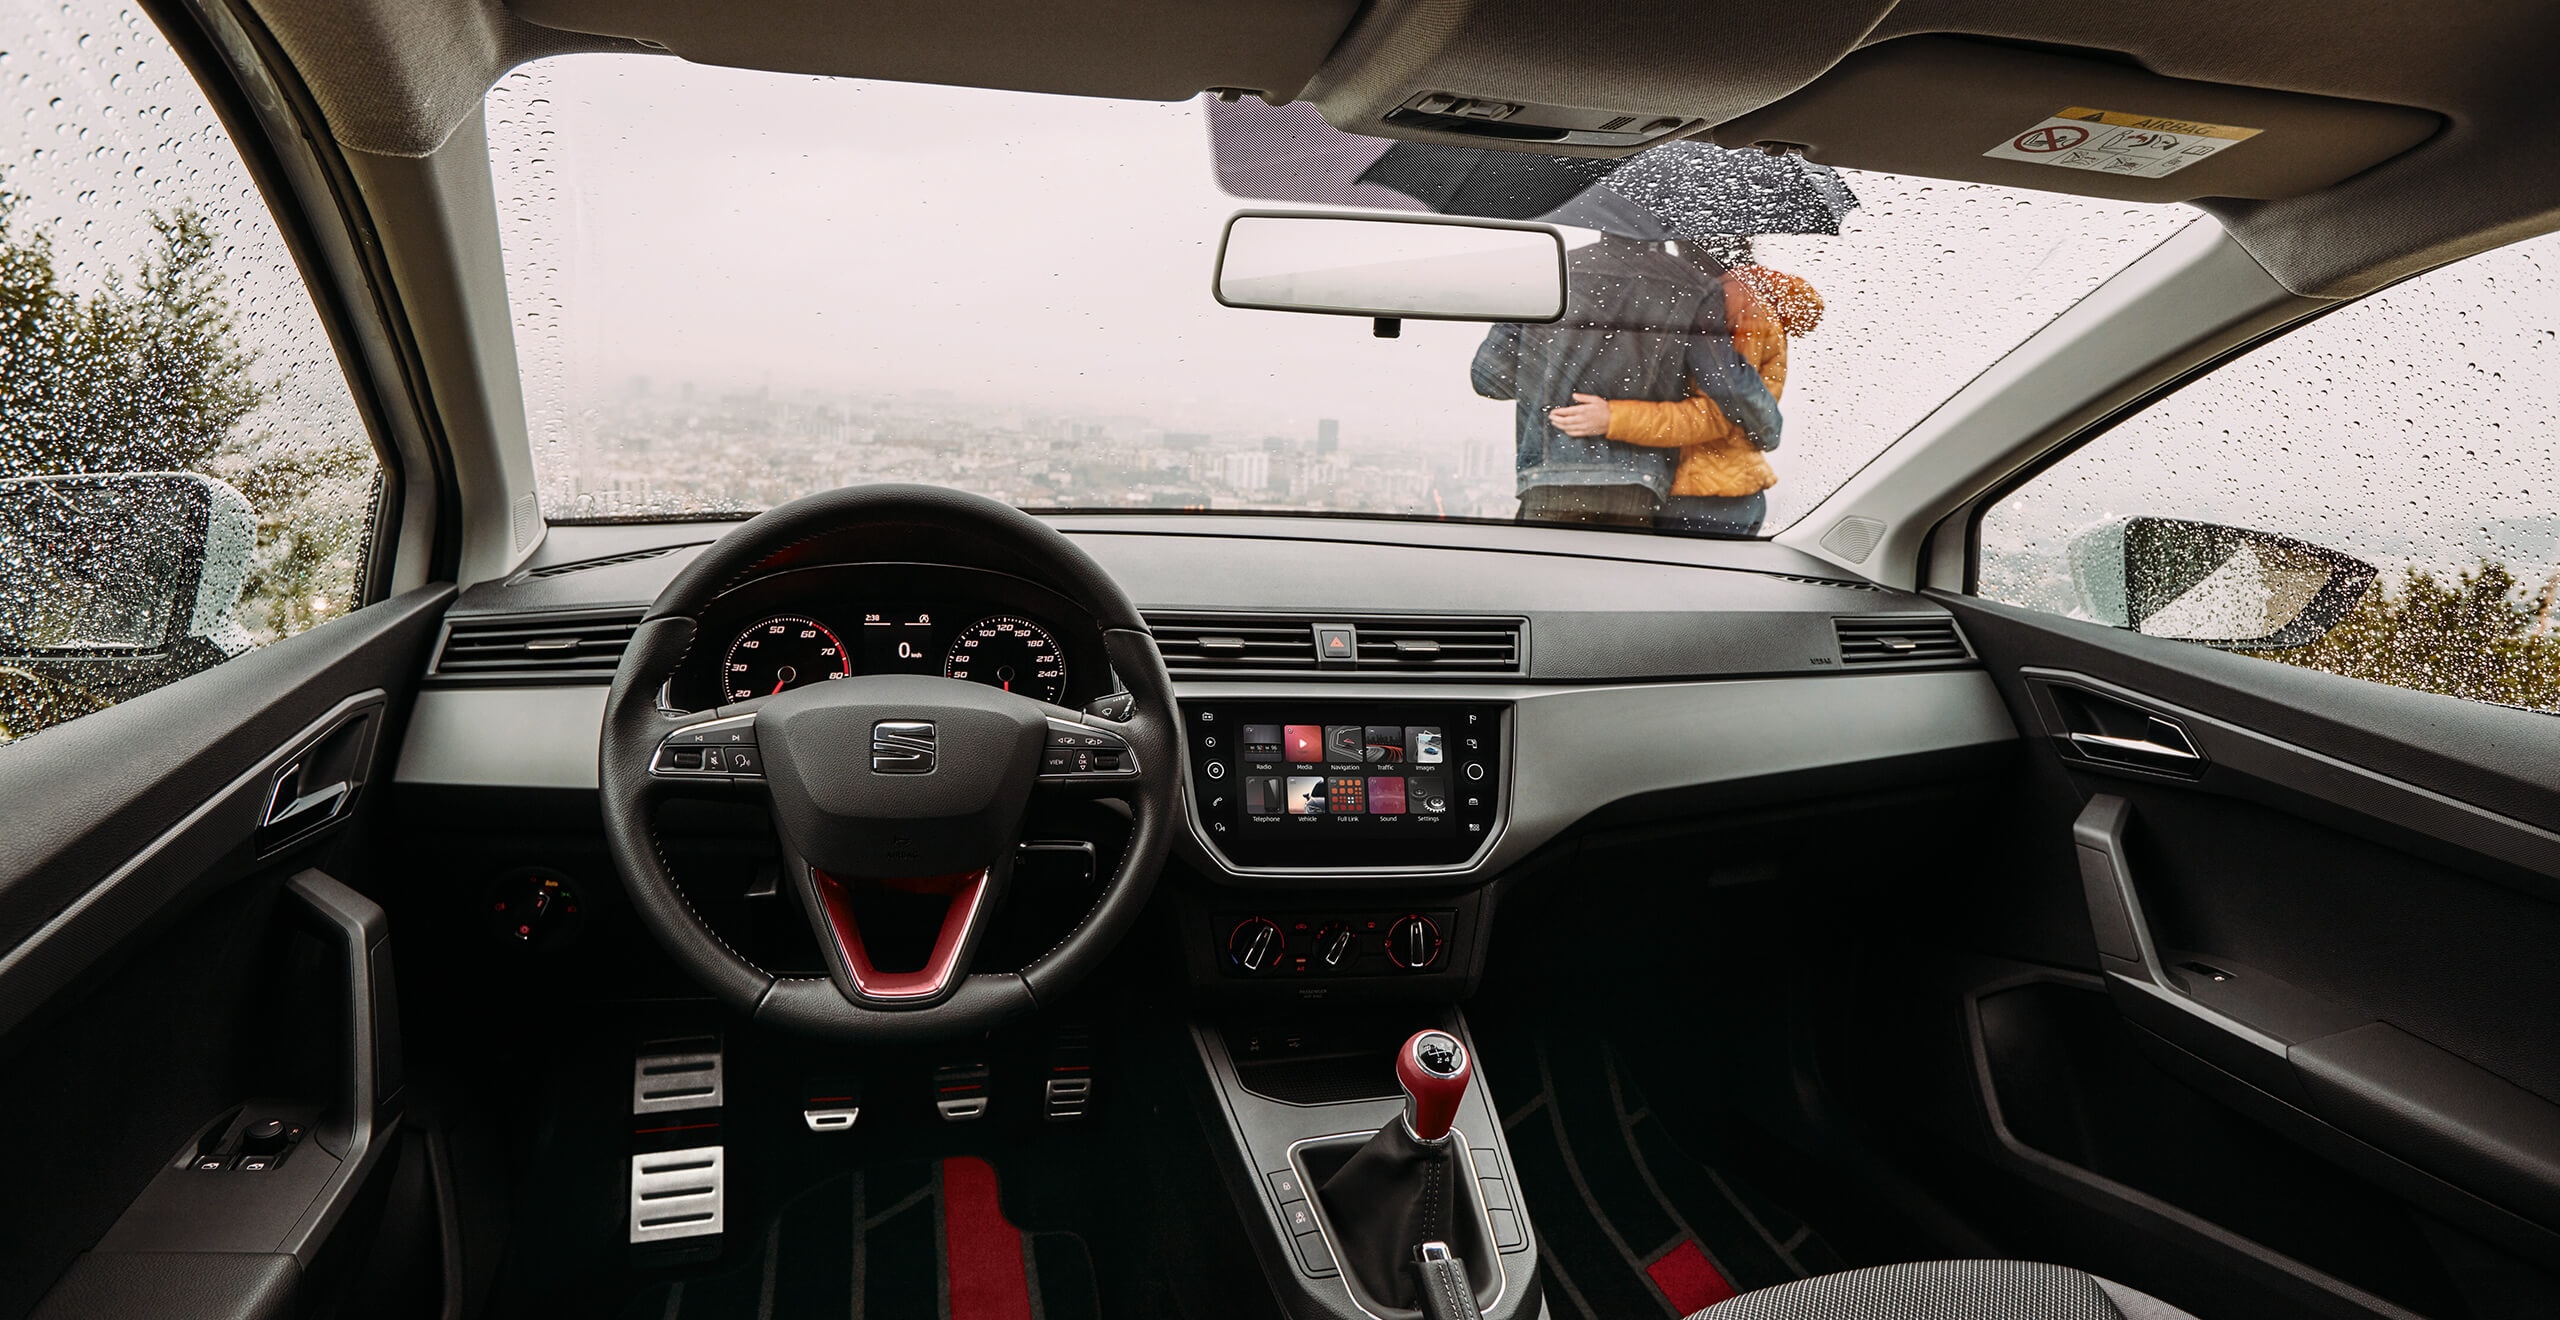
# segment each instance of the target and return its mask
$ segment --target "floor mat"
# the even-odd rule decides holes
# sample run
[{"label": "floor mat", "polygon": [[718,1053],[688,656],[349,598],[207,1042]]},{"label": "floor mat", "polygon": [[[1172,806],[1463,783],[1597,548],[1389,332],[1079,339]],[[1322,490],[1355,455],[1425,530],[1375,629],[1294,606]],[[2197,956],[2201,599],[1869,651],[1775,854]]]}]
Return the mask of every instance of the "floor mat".
[{"label": "floor mat", "polygon": [[793,1199],[766,1225],[762,1242],[745,1264],[731,1271],[642,1290],[622,1312],[628,1320],[785,1320],[819,1316],[860,1320],[1089,1320],[1099,1314],[1092,1261],[1078,1236],[1061,1232],[1021,1233],[1006,1219],[999,1204],[996,1171],[984,1160],[964,1157],[870,1167],[822,1183]]},{"label": "floor mat", "polygon": [[1842,1268],[1842,1260],[1810,1227],[1751,1189],[1685,1154],[1621,1070],[1610,1046],[1590,1032],[1559,1031],[1488,1046],[1487,1058],[1509,1060],[1492,1078],[1515,1165],[1540,1242],[1550,1307],[1562,1316],[1594,1320],[1680,1317],[1730,1295]]}]

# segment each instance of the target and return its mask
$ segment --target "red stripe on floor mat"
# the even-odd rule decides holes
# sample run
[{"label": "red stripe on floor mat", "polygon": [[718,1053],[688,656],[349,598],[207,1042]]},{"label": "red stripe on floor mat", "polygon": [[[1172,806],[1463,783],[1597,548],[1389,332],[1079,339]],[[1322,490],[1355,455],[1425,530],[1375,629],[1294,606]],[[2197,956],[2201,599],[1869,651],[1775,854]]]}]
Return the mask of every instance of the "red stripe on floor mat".
[{"label": "red stripe on floor mat", "polygon": [[1031,1320],[1032,1314],[1021,1233],[1002,1216],[995,1173],[986,1161],[974,1158],[954,1158],[943,1161],[941,1195],[944,1218],[950,1320]]},{"label": "red stripe on floor mat", "polygon": [[1737,1291],[1708,1258],[1694,1239],[1683,1239],[1676,1247],[1646,1268],[1646,1272],[1677,1314],[1684,1316],[1717,1302],[1736,1296]]}]

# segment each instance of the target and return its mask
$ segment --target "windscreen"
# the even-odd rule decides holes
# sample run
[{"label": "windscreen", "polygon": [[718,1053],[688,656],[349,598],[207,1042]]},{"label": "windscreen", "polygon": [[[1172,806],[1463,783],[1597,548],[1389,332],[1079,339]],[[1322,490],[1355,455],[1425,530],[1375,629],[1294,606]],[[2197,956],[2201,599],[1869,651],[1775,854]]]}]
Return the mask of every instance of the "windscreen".
[{"label": "windscreen", "polygon": [[[518,354],[544,511],[555,521],[735,515],[838,484],[893,480],[955,485],[1029,509],[1146,509],[1553,522],[1717,537],[1780,531],[1987,365],[2198,214],[2185,206],[2148,206],[1816,167],[1775,207],[1759,167],[1706,144],[1670,143],[1614,168],[1551,164],[1525,217],[1564,233],[1575,309],[1554,325],[1405,320],[1385,339],[1370,319],[1222,307],[1211,293],[1217,250],[1228,217],[1307,195],[1321,210],[1465,215],[1490,176],[1466,163],[1331,132],[1305,106],[1247,108],[1282,117],[1276,155],[1217,102],[1129,102],[736,71],[653,56],[580,54],[514,71],[488,97],[490,145]],[[1314,167],[1286,159],[1293,139],[1333,153]]]}]

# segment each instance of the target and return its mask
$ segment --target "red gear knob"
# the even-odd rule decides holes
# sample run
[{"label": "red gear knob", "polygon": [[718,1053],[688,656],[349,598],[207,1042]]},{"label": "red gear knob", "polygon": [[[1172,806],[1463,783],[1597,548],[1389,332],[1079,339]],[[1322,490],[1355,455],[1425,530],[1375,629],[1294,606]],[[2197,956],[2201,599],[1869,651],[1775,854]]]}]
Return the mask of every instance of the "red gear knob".
[{"label": "red gear knob", "polygon": [[1407,1096],[1405,1120],[1414,1137],[1425,1142],[1438,1142],[1447,1136],[1472,1077],[1472,1059],[1465,1045],[1450,1033],[1429,1028],[1410,1037],[1398,1051],[1396,1075]]}]

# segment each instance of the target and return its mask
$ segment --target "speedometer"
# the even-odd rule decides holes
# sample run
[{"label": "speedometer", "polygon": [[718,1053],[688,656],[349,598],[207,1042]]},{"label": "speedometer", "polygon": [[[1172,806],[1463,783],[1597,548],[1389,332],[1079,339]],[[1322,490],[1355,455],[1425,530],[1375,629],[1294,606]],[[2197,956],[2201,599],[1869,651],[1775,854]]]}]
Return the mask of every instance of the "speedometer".
[{"label": "speedometer", "polygon": [[772,695],[807,683],[849,676],[850,660],[840,641],[824,625],[804,616],[781,615],[756,622],[737,636],[728,649],[722,671],[722,693],[728,702]]},{"label": "speedometer", "polygon": [[1066,668],[1062,650],[1052,635],[1041,626],[1019,617],[998,615],[982,619],[959,631],[947,652],[943,671],[946,677],[984,683],[1048,702],[1057,702],[1065,690]]}]

